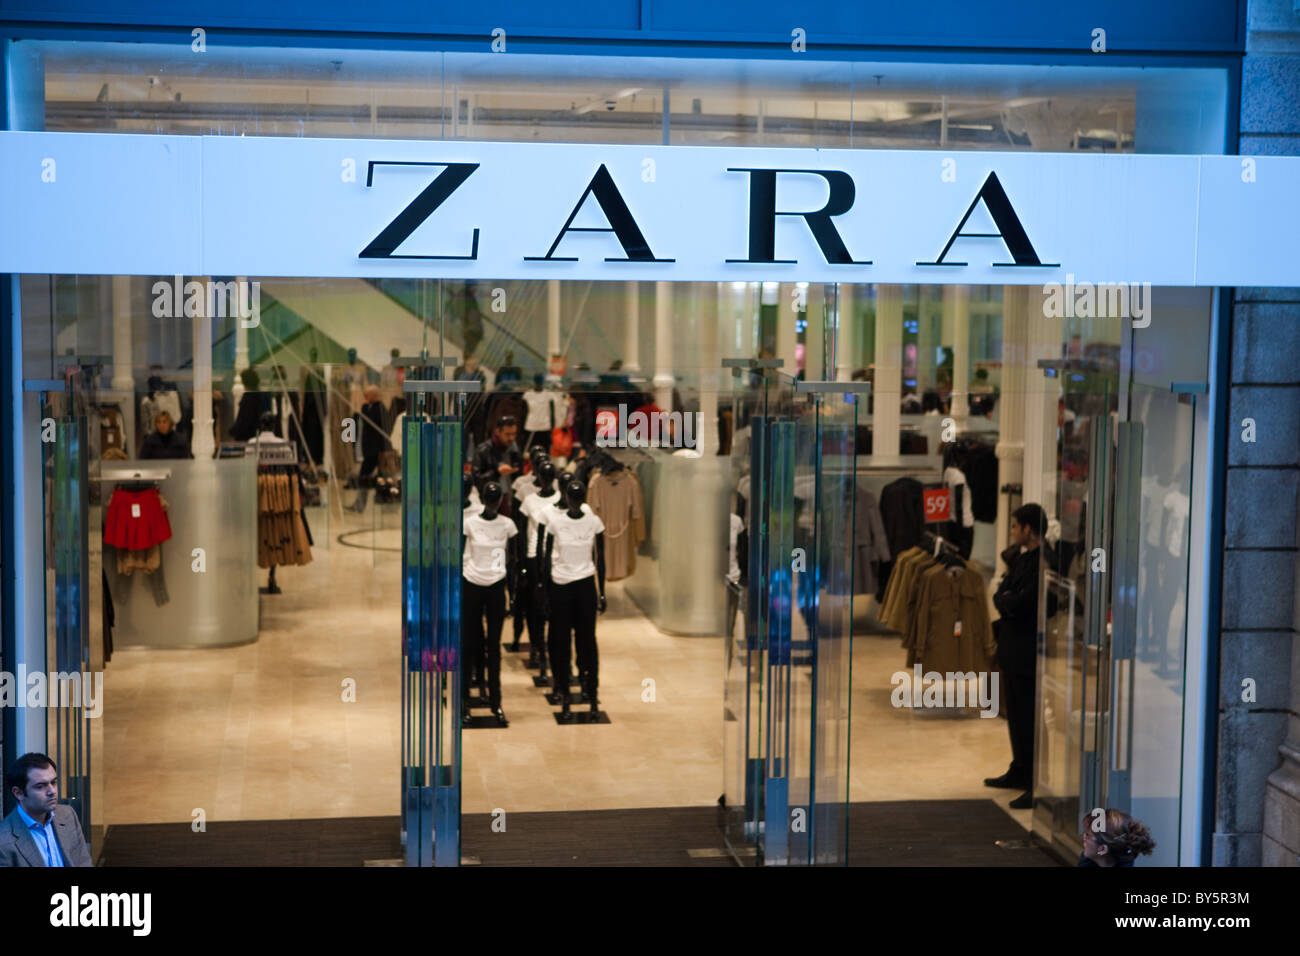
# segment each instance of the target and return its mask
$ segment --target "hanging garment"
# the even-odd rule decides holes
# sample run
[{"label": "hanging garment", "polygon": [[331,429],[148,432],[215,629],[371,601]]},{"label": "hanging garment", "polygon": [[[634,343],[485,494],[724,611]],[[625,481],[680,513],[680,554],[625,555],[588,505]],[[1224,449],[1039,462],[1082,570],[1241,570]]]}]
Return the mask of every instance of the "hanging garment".
[{"label": "hanging garment", "polygon": [[324,384],[318,373],[314,372],[309,375],[301,397],[302,413],[302,436],[311,462],[317,466],[322,466],[324,459],[324,439],[323,424],[326,417],[327,396],[324,389]]},{"label": "hanging garment", "polygon": [[904,477],[891,482],[882,489],[879,505],[885,530],[889,543],[891,555],[897,560],[901,552],[915,545],[920,541],[925,525],[922,498],[922,484],[913,478]]},{"label": "hanging garment", "polygon": [[625,468],[615,471],[602,473],[593,478],[588,494],[592,510],[599,516],[605,527],[605,555],[607,580],[618,580],[630,576],[635,570],[636,551],[645,534],[643,500],[639,481],[634,473]]},{"label": "hanging garment", "polygon": [[258,534],[259,538],[258,559],[259,567],[266,568],[283,565],[304,565],[312,562],[311,541],[302,511],[302,501],[297,466],[261,466],[258,475]]},{"label": "hanging garment", "polygon": [[857,489],[854,514],[853,544],[854,548],[854,580],[853,593],[858,594],[874,594],[877,589],[877,576],[879,565],[890,560],[891,554],[880,511],[875,497],[865,486],[859,485]]},{"label": "hanging garment", "polygon": [[131,551],[142,551],[167,540],[173,536],[158,489],[130,490],[119,488],[113,491],[105,521],[104,541],[109,545]]},{"label": "hanging garment", "polygon": [[908,648],[907,667],[920,663],[924,671],[951,672],[987,672],[997,651],[988,614],[983,575],[963,562],[950,567],[937,562],[923,570],[916,582],[916,612],[910,623],[911,633],[904,643]]},{"label": "hanging garment", "polygon": [[971,440],[964,445],[964,470],[970,491],[972,513],[975,521],[989,523],[996,522],[998,485],[998,462],[994,446]]}]

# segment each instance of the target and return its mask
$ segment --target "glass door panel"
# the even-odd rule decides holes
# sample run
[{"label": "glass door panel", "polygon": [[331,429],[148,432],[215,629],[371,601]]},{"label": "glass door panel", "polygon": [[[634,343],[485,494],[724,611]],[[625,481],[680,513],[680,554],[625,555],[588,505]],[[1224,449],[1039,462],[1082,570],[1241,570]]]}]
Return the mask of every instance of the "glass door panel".
[{"label": "glass door panel", "polygon": [[480,384],[409,380],[405,385],[411,401],[403,432],[402,693],[402,833],[408,866],[460,866],[461,758],[460,688],[463,678],[460,627],[462,487],[462,434],[460,393]]}]

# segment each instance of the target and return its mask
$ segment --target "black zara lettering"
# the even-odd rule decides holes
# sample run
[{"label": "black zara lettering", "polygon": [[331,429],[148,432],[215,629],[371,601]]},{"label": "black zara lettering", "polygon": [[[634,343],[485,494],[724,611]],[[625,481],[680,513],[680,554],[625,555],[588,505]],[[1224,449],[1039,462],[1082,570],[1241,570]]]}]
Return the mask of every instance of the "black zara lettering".
[{"label": "black zara lettering", "polygon": [[[777,216],[798,216],[804,219],[828,264],[871,265],[870,260],[858,261],[853,259],[831,219],[848,211],[854,203],[856,192],[854,181],[847,172],[835,170],[728,168],[728,172],[748,172],[750,177],[749,257],[745,259],[726,259],[727,263],[795,264],[797,260],[775,259],[775,225]],[[827,202],[821,209],[812,211],[781,211],[776,209],[776,180],[779,173],[811,174],[823,177],[829,185],[830,193]]]},{"label": "black zara lettering", "polygon": [[[944,258],[958,238],[1000,238],[1012,256],[1014,262],[995,262],[990,265],[997,267],[1022,267],[1049,268],[1059,267],[1060,263],[1045,263],[1041,262],[1016,214],[1012,205],[995,172],[991,171],[941,252],[934,262],[917,261],[916,266],[946,266],[953,267],[968,266],[967,262],[945,262]],[[980,201],[984,202],[998,230],[994,233],[962,233],[962,229]]]},{"label": "black zara lettering", "polygon": [[[605,165],[601,164],[546,254],[542,256],[524,256],[525,261],[578,261],[576,257],[555,257],[554,252],[568,232],[613,232],[624,249],[625,258],[606,257],[605,262],[674,262],[674,259],[660,259],[655,257]],[[575,227],[571,225],[589,195],[594,196],[609,223],[609,227]]]},{"label": "black zara lettering", "polygon": [[464,260],[477,260],[480,228],[473,229],[470,255],[430,255],[398,254],[394,251],[479,167],[479,163],[450,163],[383,161],[369,161],[365,186],[371,187],[375,166],[442,166],[446,168],[391,222],[359,254],[360,258],[374,259],[391,258],[397,259]]}]

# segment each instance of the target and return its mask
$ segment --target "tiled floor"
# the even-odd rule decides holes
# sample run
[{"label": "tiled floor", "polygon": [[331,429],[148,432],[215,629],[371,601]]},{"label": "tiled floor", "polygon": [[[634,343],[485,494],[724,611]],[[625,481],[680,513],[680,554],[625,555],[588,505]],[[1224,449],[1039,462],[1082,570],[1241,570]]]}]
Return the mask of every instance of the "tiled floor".
[{"label": "tiled floor", "polygon": [[[106,673],[104,820],[111,824],[190,821],[200,807],[212,821],[392,815],[398,810],[399,714],[399,554],[340,546],[338,524],[319,535],[312,565],[279,570],[282,595],[262,598],[261,639],[246,647],[196,651],[123,650],[116,653]],[[614,584],[608,612],[599,622],[602,706],[612,717],[609,725],[558,726],[519,654],[505,654],[503,690],[510,728],[465,731],[463,812],[575,810],[713,805],[722,791],[722,640],[661,635]],[[1016,793],[985,789],[980,779],[1005,770],[1009,754],[1005,721],[895,709],[890,703],[890,675],[904,665],[896,637],[861,637],[855,642],[850,795],[853,801],[992,798],[1004,806]],[[642,702],[642,681],[655,679],[655,702]],[[397,531],[379,531],[375,543],[395,548]],[[355,680],[356,702],[342,700],[346,679]],[[1028,811],[1013,815],[1027,825]]]}]

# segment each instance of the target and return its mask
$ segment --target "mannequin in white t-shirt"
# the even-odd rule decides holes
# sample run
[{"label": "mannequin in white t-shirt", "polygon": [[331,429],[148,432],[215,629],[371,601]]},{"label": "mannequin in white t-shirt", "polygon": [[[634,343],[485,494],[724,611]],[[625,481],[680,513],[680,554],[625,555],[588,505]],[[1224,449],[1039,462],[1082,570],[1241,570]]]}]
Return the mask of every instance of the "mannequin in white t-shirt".
[{"label": "mannequin in white t-shirt", "polygon": [[523,602],[530,642],[529,668],[537,668],[541,677],[546,679],[548,655],[545,633],[547,620],[545,583],[540,574],[540,560],[538,549],[542,534],[541,526],[546,516],[560,499],[556,484],[556,468],[545,455],[535,457],[534,469],[538,490],[523,498],[518,512],[525,522],[523,557],[520,567],[518,599]]},{"label": "mannequin in white t-shirt", "polygon": [[[501,706],[500,666],[501,662],[501,634],[510,599],[515,592],[516,554],[518,529],[512,520],[498,513],[504,492],[499,482],[487,482],[481,491],[482,511],[476,514],[467,510],[463,516],[464,551],[462,561],[462,644],[463,664],[470,665],[486,650],[487,696],[492,713],[502,726],[509,726]],[[469,724],[468,692],[472,667],[464,666],[462,670],[462,724]],[[484,617],[488,625],[484,632]]]},{"label": "mannequin in white t-shirt", "polygon": [[573,480],[562,486],[567,507],[550,511],[545,523],[542,556],[542,577],[550,582],[548,592],[550,614],[549,643],[554,690],[561,703],[560,722],[573,721],[568,690],[570,633],[575,644],[581,687],[588,697],[593,715],[598,713],[598,656],[595,631],[597,614],[606,611],[604,544],[604,523],[585,504],[586,488],[581,481]]}]

